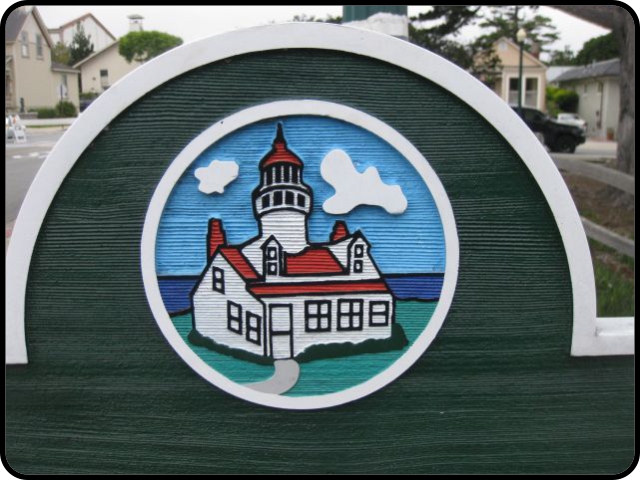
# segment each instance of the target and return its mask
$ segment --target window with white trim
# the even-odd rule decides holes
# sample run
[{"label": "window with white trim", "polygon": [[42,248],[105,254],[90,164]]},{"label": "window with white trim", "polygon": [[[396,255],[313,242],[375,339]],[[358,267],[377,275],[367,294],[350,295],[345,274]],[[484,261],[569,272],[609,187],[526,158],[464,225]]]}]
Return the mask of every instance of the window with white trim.
[{"label": "window with white trim", "polygon": [[37,58],[42,59],[43,59],[44,54],[43,53],[43,39],[42,35],[38,34],[36,34],[36,54]]},{"label": "window with white trim", "polygon": [[29,43],[28,32],[24,31],[21,34],[21,51],[22,57],[28,58],[29,56]]},{"label": "window with white trim", "polygon": [[212,290],[225,294],[224,274],[224,270],[220,268],[214,266],[212,269]]},{"label": "window with white trim", "polygon": [[231,301],[227,301],[227,311],[228,329],[235,333],[242,334],[242,306],[235,303]]},{"label": "window with white trim", "polygon": [[341,300],[338,301],[338,330],[348,331],[349,330],[363,330],[363,300]]},{"label": "window with white trim", "polygon": [[331,301],[305,301],[305,332],[327,332],[331,331]]},{"label": "window with white trim", "polygon": [[371,301],[369,304],[369,323],[371,327],[380,326],[389,326],[389,302],[385,301]]}]

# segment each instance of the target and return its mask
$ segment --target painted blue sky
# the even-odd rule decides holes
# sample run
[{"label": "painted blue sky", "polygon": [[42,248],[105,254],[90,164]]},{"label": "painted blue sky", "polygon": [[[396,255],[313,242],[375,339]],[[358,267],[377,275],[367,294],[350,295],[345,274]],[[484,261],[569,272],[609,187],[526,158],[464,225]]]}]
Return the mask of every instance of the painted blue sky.
[{"label": "painted blue sky", "polygon": [[[445,247],[443,230],[438,212],[430,192],[422,179],[410,163],[385,141],[360,127],[335,119],[313,116],[290,116],[256,123],[235,131],[212,145],[191,164],[176,185],[167,202],[159,226],[156,247],[157,274],[162,275],[198,275],[206,265],[206,239],[208,220],[212,218],[222,219],[229,245],[243,243],[258,233],[257,222],[253,215],[251,193],[259,182],[258,163],[271,148],[278,122],[282,122],[288,148],[299,156],[304,163],[303,181],[313,189],[313,208],[309,221],[309,238],[311,242],[326,242],[336,220],[345,220],[350,231],[361,230],[372,245],[372,255],[384,274],[445,272]],[[348,153],[357,169],[362,173],[369,165],[377,168],[385,184],[400,185],[408,201],[408,207],[403,214],[393,216],[380,207],[359,206],[346,215],[331,215],[323,211],[322,204],[335,193],[320,175],[320,162],[332,149],[341,149]],[[199,191],[195,170],[209,165],[213,160],[234,161],[240,166],[238,178],[227,186],[223,194],[205,194]]]}]

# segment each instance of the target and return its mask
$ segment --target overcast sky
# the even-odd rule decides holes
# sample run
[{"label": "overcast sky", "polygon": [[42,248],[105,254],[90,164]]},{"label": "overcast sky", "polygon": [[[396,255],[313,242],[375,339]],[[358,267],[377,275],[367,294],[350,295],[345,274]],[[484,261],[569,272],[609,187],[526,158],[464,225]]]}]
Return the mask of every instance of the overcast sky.
[{"label": "overcast sky", "polygon": [[[37,6],[48,28],[54,28],[91,11],[117,38],[128,32],[128,14],[138,14],[144,17],[144,29],[163,31],[180,37],[186,42],[235,29],[277,22],[289,21],[296,15],[305,14],[309,16],[324,17],[328,15],[338,16],[342,14],[342,6],[156,6]],[[561,36],[561,40],[555,44],[551,45],[551,49],[563,49],[566,44],[577,52],[586,40],[609,32],[594,25],[548,7],[540,7],[540,13],[552,18]],[[479,34],[479,27],[470,27],[461,32],[460,40],[470,40]],[[429,6],[409,6],[409,16],[429,10]]]}]

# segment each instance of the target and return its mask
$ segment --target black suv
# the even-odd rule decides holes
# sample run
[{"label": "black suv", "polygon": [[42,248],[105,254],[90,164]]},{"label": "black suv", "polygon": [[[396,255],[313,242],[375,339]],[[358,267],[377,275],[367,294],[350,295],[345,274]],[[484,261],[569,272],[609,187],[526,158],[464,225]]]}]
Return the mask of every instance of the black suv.
[{"label": "black suv", "polygon": [[[522,107],[522,113],[520,116],[532,131],[542,136],[545,144],[551,152],[563,152],[574,153],[577,146],[585,142],[586,138],[583,131],[578,127],[568,125],[559,123],[538,110],[526,107]],[[511,106],[516,113],[520,113],[517,106]]]}]

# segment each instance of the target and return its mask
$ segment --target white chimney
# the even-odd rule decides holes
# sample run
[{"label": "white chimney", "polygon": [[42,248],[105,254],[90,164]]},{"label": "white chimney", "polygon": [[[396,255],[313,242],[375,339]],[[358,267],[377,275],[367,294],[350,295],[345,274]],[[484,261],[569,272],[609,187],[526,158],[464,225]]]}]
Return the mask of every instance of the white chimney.
[{"label": "white chimney", "polygon": [[145,18],[140,15],[136,14],[132,14],[128,16],[129,20],[129,32],[138,32],[143,31],[142,20]]}]

